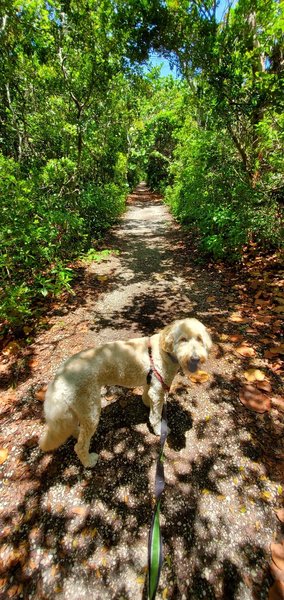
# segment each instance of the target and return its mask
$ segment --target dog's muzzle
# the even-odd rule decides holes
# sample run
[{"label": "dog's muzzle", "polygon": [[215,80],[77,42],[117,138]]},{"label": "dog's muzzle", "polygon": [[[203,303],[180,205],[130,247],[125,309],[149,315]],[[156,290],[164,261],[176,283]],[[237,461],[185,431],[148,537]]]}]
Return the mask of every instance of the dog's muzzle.
[{"label": "dog's muzzle", "polygon": [[200,360],[198,356],[194,356],[194,354],[190,359],[188,363],[188,368],[190,372],[194,373],[198,368],[199,360]]}]

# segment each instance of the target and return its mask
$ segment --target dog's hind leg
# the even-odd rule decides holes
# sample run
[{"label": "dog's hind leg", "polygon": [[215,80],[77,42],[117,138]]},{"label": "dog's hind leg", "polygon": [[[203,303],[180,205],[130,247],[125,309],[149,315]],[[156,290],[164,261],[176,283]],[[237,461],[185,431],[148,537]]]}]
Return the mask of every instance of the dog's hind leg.
[{"label": "dog's hind leg", "polygon": [[83,414],[78,415],[80,422],[78,440],[75,446],[75,451],[78,457],[82,463],[84,467],[94,467],[98,459],[98,454],[94,453],[89,453],[91,439],[95,432],[97,428],[100,416],[101,409],[100,402],[96,395],[96,402],[88,406],[88,411]]},{"label": "dog's hind leg", "polygon": [[73,433],[76,428],[77,421],[74,415],[70,414],[66,415],[60,419],[59,418],[52,421],[47,421],[47,425],[45,430],[41,436],[39,441],[39,445],[42,450],[47,452],[53,450],[57,448],[65,442]]}]

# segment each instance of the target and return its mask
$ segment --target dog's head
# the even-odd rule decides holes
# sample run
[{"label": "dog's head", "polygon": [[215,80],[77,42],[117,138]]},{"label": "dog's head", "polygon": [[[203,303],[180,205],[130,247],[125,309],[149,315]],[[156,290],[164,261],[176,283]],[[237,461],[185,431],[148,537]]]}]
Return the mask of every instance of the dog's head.
[{"label": "dog's head", "polygon": [[160,332],[160,341],[162,350],[172,355],[177,359],[184,372],[190,371],[193,372],[197,370],[199,363],[205,362],[208,356],[208,352],[212,345],[211,338],[205,327],[201,322],[194,318],[179,320],[175,321]]}]

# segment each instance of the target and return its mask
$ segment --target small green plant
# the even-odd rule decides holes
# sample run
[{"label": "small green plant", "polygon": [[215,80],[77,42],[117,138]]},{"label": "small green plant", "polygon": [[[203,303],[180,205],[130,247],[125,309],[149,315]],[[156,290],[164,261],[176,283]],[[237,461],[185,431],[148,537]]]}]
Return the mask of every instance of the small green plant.
[{"label": "small green plant", "polygon": [[100,251],[95,249],[96,248],[90,248],[88,251],[80,255],[80,260],[85,263],[90,263],[94,261],[96,262],[100,262],[105,259],[115,254],[117,255],[120,252],[117,250],[111,250],[107,249],[101,250]]}]

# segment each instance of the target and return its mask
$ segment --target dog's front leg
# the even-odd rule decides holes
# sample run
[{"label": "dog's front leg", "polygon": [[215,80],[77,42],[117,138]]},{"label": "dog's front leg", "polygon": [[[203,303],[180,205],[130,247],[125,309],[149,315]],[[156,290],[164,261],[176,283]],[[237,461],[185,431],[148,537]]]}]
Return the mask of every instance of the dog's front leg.
[{"label": "dog's front leg", "polygon": [[149,391],[149,385],[148,385],[144,387],[143,391],[142,400],[145,406],[148,407],[149,407],[151,403],[150,398],[148,393]]},{"label": "dog's front leg", "polygon": [[160,435],[161,431],[161,418],[164,400],[164,392],[161,386],[150,386],[148,392],[148,396],[150,400],[150,413],[149,417],[150,423],[156,435]]}]

